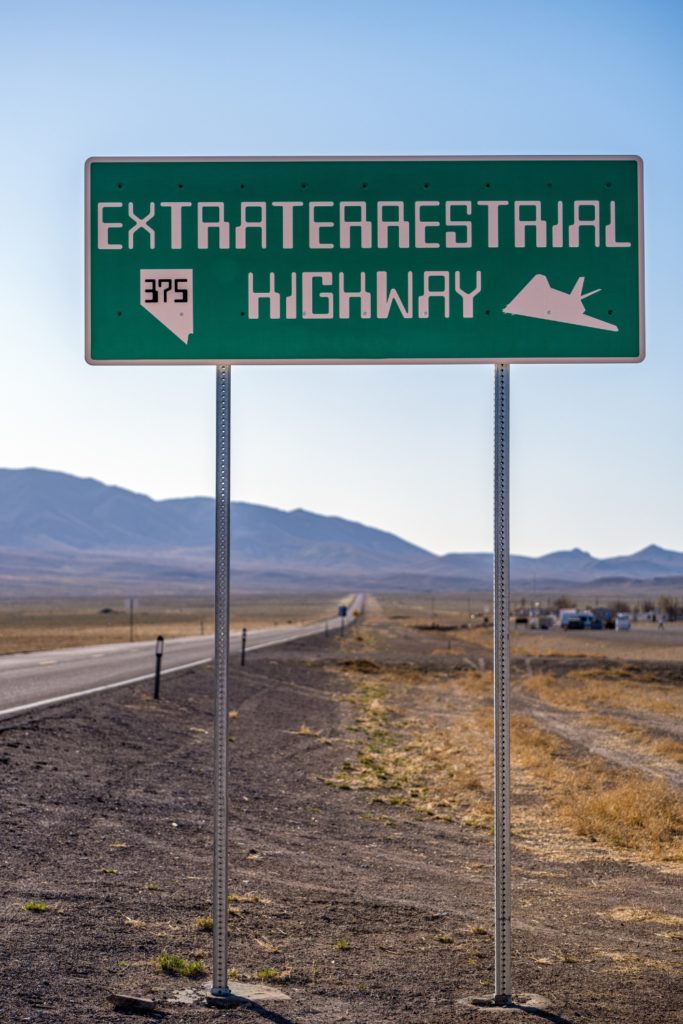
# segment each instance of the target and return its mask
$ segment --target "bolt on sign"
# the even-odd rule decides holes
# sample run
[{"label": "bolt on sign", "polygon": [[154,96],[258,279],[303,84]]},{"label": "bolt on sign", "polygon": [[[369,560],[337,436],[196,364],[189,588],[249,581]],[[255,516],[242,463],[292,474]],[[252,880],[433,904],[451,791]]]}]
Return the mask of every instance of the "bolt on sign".
[{"label": "bolt on sign", "polygon": [[638,157],[407,158],[93,158],[86,163],[86,356],[90,363],[263,363],[640,361],[644,356],[642,162]]}]

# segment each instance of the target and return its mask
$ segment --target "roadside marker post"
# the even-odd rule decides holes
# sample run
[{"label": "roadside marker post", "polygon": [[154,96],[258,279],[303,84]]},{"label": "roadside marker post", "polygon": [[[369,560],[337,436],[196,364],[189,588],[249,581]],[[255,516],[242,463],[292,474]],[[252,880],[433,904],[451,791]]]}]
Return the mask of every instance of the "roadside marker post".
[{"label": "roadside marker post", "polygon": [[242,629],[241,640],[241,666],[245,666],[246,657],[247,635],[247,631],[246,627]]},{"label": "roadside marker post", "polygon": [[164,640],[163,636],[159,635],[156,642],[155,653],[156,658],[155,673],[154,699],[158,700],[160,696],[160,684],[161,668],[164,646]]},{"label": "roadside marker post", "polygon": [[[214,941],[213,1006],[238,1004],[227,983],[227,852],[230,409],[231,364],[486,363],[495,365],[494,515],[495,991],[491,998],[472,997],[468,1005],[513,1007],[511,975],[509,637],[509,382],[511,363],[640,362],[645,356],[642,161],[635,156],[421,157],[104,157],[86,161],[86,360],[93,365],[216,365],[216,491]],[[340,632],[344,635],[345,609],[339,608]],[[134,603],[129,600],[131,639]]]},{"label": "roadside marker post", "polygon": [[138,606],[139,602],[137,598],[131,598],[133,597],[124,599],[123,603],[124,607],[129,613],[129,642],[134,642],[134,611]]}]

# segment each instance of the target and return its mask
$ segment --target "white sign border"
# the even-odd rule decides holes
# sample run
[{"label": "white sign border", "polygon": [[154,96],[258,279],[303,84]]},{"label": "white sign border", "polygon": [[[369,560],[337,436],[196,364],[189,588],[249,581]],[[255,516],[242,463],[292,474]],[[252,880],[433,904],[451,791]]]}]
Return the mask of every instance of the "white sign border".
[{"label": "white sign border", "polygon": [[[89,157],[85,164],[85,360],[92,366],[179,365],[207,366],[226,365],[439,365],[556,364],[640,363],[645,357],[644,214],[643,183],[643,159],[637,155],[496,155],[431,156],[414,154],[403,156],[320,156],[151,156]],[[351,359],[347,360],[331,359],[222,359],[98,360],[91,357],[91,269],[90,265],[91,243],[90,217],[91,181],[90,171],[93,164],[104,163],[261,163],[390,162],[473,162],[478,161],[560,162],[635,161],[637,169],[638,213],[639,341],[638,356],[602,357],[508,358],[469,358]]]}]

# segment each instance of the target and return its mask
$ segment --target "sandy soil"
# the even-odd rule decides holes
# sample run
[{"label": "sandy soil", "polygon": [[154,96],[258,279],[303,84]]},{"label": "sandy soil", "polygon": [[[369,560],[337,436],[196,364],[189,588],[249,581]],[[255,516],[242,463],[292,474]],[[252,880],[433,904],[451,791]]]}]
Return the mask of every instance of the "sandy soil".
[{"label": "sandy soil", "polygon": [[[231,817],[231,893],[230,960],[238,979],[249,981],[265,970],[290,1001],[222,1011],[176,1001],[195,998],[209,979],[211,937],[196,920],[211,913],[212,675],[208,667],[165,681],[159,704],[140,686],[2,723],[2,985],[0,1020],[73,1024],[124,1021],[106,1002],[111,991],[155,998],[161,1020],[183,1024],[229,1017],[240,1024],[431,1024],[510,1019],[509,1011],[484,1012],[458,1005],[458,999],[492,990],[492,836],[485,830],[421,813],[409,805],[378,803],[374,792],[325,784],[360,752],[353,682],[364,666],[446,675],[489,663],[486,650],[454,635],[451,644],[395,623],[365,626],[343,639],[311,640],[255,655],[232,672]],[[514,991],[541,993],[552,1008],[535,1016],[559,1024],[666,1024],[683,1019],[683,998],[676,966],[683,930],[679,877],[669,867],[616,855],[588,840],[545,848],[516,838],[514,868]],[[163,974],[155,962],[164,951],[203,961],[208,975],[195,981]],[[411,690],[411,714],[449,713],[444,686]],[[23,909],[30,900],[46,904],[44,912]]]},{"label": "sandy soil", "polygon": [[[120,598],[109,599],[100,597],[87,601],[62,598],[43,603],[0,600],[0,654],[6,654],[100,644],[124,643],[130,640],[153,640],[160,634],[166,638],[196,635],[212,635],[214,627],[213,601],[189,597],[181,601],[177,598],[142,597],[134,611],[132,635],[129,614]],[[236,594],[231,597],[231,620],[233,629],[266,627],[313,620],[336,616],[339,601],[337,595],[258,595]]]}]

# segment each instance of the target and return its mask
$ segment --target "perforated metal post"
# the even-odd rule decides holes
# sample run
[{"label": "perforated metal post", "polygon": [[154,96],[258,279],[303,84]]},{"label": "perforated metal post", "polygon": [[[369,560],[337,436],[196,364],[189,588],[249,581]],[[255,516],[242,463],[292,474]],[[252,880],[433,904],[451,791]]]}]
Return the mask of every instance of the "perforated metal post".
[{"label": "perforated metal post", "polygon": [[214,867],[213,890],[213,980],[212,993],[217,996],[229,995],[227,953],[228,889],[228,667],[229,643],[230,507],[230,365],[217,365],[216,390],[216,534],[215,557],[215,650],[214,779]]},{"label": "perforated metal post", "polygon": [[494,751],[495,935],[495,982],[494,1003],[504,1005],[511,1001],[511,862],[510,823],[510,720],[509,697],[509,379],[510,369],[508,364],[498,364],[495,368],[494,479]]}]

